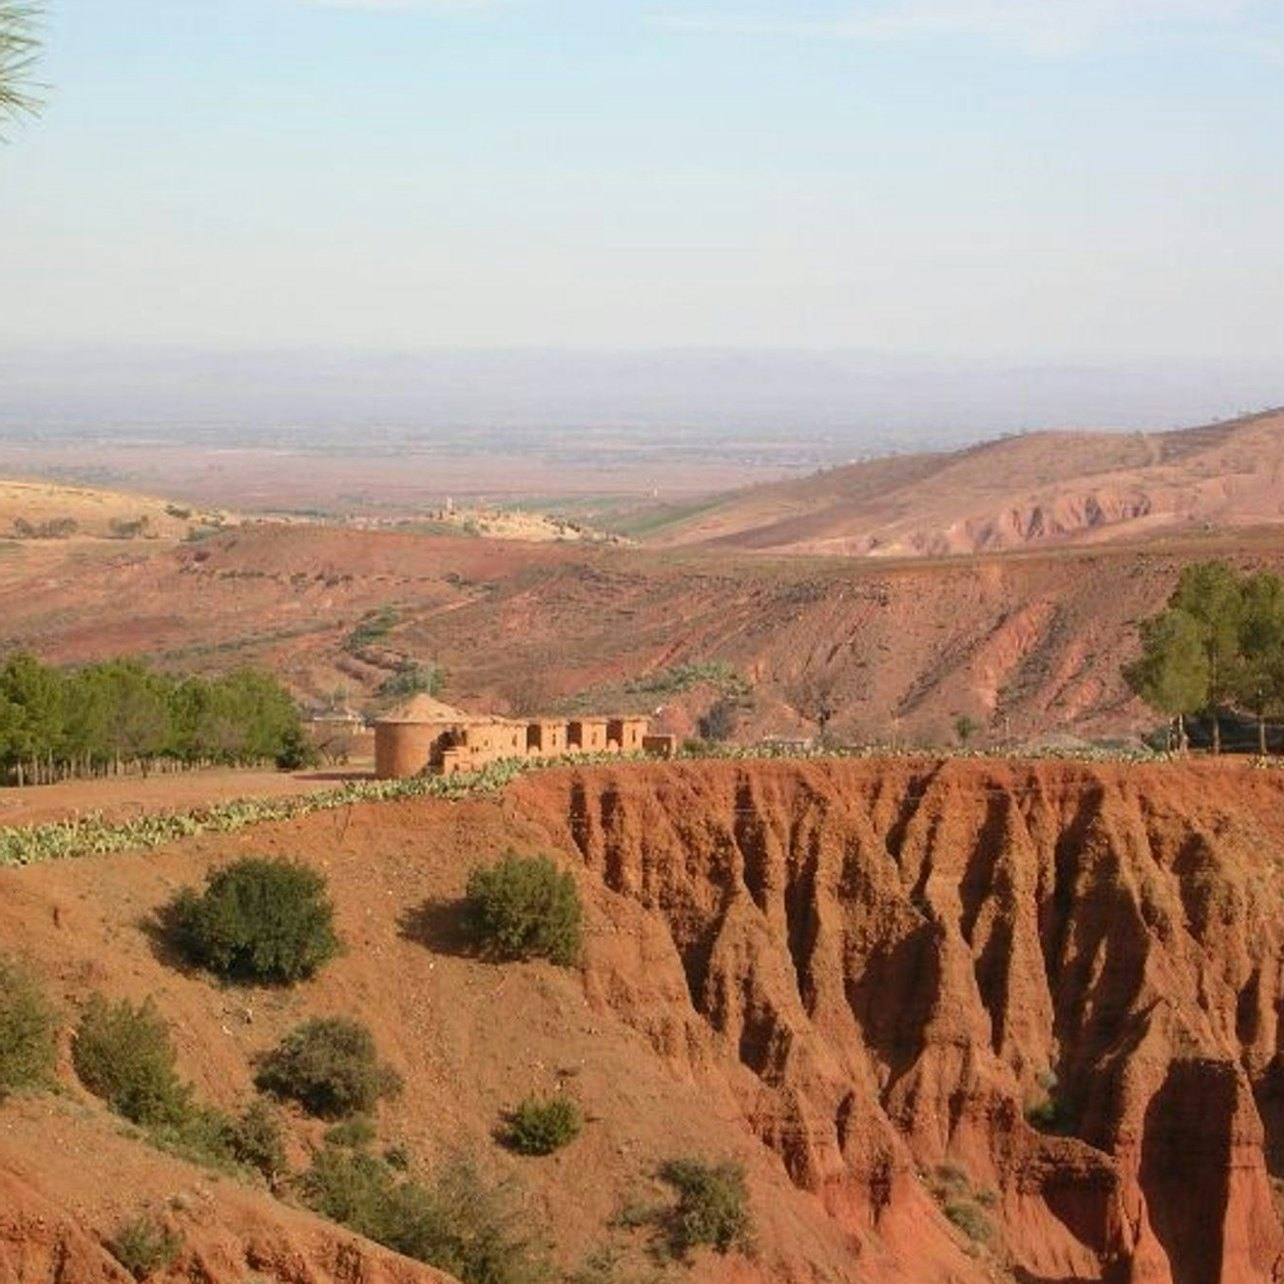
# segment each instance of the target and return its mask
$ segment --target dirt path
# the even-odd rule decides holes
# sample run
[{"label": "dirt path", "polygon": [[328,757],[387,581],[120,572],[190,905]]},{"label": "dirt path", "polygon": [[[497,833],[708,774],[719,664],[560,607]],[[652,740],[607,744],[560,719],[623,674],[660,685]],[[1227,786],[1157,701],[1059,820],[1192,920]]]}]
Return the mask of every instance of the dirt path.
[{"label": "dirt path", "polygon": [[289,796],[337,787],[347,779],[366,779],[370,772],[356,768],[344,771],[304,771],[296,773],[257,769],[215,769],[179,774],[63,782],[45,786],[0,789],[0,828],[43,823],[99,811],[108,819],[119,820],[146,813],[177,811],[238,798]]}]

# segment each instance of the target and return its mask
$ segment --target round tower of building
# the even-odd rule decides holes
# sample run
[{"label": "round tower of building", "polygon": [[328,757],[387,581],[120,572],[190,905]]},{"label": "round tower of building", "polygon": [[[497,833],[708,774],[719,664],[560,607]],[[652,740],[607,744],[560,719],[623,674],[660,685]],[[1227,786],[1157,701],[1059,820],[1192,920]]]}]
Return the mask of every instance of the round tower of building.
[{"label": "round tower of building", "polygon": [[428,767],[434,744],[441,731],[439,726],[417,722],[381,721],[375,725],[375,764],[376,776],[381,779],[401,779],[419,775]]}]

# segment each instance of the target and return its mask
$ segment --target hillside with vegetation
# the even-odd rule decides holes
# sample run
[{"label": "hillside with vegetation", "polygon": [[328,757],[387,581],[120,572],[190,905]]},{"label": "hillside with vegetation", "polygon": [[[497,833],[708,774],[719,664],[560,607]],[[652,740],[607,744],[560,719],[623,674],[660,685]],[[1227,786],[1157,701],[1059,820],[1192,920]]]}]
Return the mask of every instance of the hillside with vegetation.
[{"label": "hillside with vegetation", "polygon": [[81,665],[133,654],[161,672],[210,678],[244,666],[273,673],[308,707],[378,711],[417,689],[431,690],[458,708],[519,715],[588,709],[647,712],[661,729],[692,736],[719,699],[733,702],[733,739],[812,737],[822,729],[842,743],[952,743],[960,715],[979,725],[973,743],[1024,742],[1047,734],[1129,739],[1159,724],[1120,676],[1140,650],[1139,621],[1162,609],[1186,565],[1221,559],[1240,573],[1284,571],[1280,541],[1271,529],[1154,540],[1146,544],[935,560],[760,559],[706,551],[668,554],[624,547],[509,543],[289,525],[240,528],[195,543],[87,545],[88,557],[24,545],[0,560],[0,599],[9,651],[29,650],[51,665]]},{"label": "hillside with vegetation", "polygon": [[1121,676],[1141,651],[1140,622],[1162,610],[1186,566],[1221,559],[1238,574],[1284,571],[1277,525],[1278,415],[1175,433],[1013,438],[952,455],[894,457],[775,488],[710,499],[708,514],[764,513],[780,499],[821,524],[859,510],[914,517],[985,492],[990,500],[1059,486],[1087,493],[1126,473],[1162,480],[1176,507],[1150,502],[1146,518],[1114,521],[1103,507],[1088,525],[1030,528],[1017,543],[988,540],[903,549],[905,556],[809,556],[810,541],[711,536],[679,548],[475,539],[425,530],[340,527],[320,520],[245,524],[151,538],[0,539],[0,596],[7,654],[26,650],[57,666],[136,656],[161,672],[213,678],[244,666],[274,673],[308,710],[375,713],[422,689],[462,708],[520,716],[591,709],[648,713],[660,730],[741,740],[828,738],[841,743],[946,744],[966,725],[970,744],[1019,744],[1050,736],[1133,741],[1162,723]]}]

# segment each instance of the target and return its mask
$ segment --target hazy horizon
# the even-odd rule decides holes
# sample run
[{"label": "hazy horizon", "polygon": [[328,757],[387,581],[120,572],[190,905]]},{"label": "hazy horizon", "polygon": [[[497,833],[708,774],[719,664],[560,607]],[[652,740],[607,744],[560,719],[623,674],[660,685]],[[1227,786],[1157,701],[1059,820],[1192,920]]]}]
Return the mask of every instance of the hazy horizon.
[{"label": "hazy horizon", "polygon": [[731,350],[493,350],[367,353],[334,351],[212,352],[178,348],[19,348],[0,352],[0,440],[129,440],[368,451],[421,442],[439,444],[451,432],[472,448],[520,442],[549,449],[558,438],[623,449],[631,432],[676,445],[692,433],[710,446],[724,439],[761,447],[793,467],[893,451],[947,447],[1016,432],[1056,429],[1164,430],[1247,414],[1284,402],[1284,370],[1268,364],[1212,365],[1182,362],[1056,365],[899,357],[876,353]]}]

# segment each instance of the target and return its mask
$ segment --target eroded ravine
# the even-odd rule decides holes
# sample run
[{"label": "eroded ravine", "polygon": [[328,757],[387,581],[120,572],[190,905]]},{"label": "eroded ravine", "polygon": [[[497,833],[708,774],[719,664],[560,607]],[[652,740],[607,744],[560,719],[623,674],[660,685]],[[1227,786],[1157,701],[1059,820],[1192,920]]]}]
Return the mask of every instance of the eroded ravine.
[{"label": "eroded ravine", "polygon": [[608,933],[592,942],[588,969],[595,992],[684,1074],[731,1074],[746,1124],[778,1154],[796,1185],[817,1193],[852,1238],[854,1257],[905,1252],[909,1236],[929,1278],[973,1278],[957,1232],[934,1206],[921,1175],[947,1168],[994,1197],[995,1255],[1028,1284],[1097,1280],[1133,1284],[1237,1284],[1284,1279],[1284,1241],[1267,1167],[1284,1159],[1284,1091],[1279,1024],[1284,968],[1284,774],[1215,763],[1183,766],[835,761],[807,763],[700,763],[549,773],[515,784],[509,801],[604,882],[608,901],[635,909],[665,943],[644,965],[690,1001],[686,1014],[659,1016],[640,1002],[639,953],[616,949]]}]

